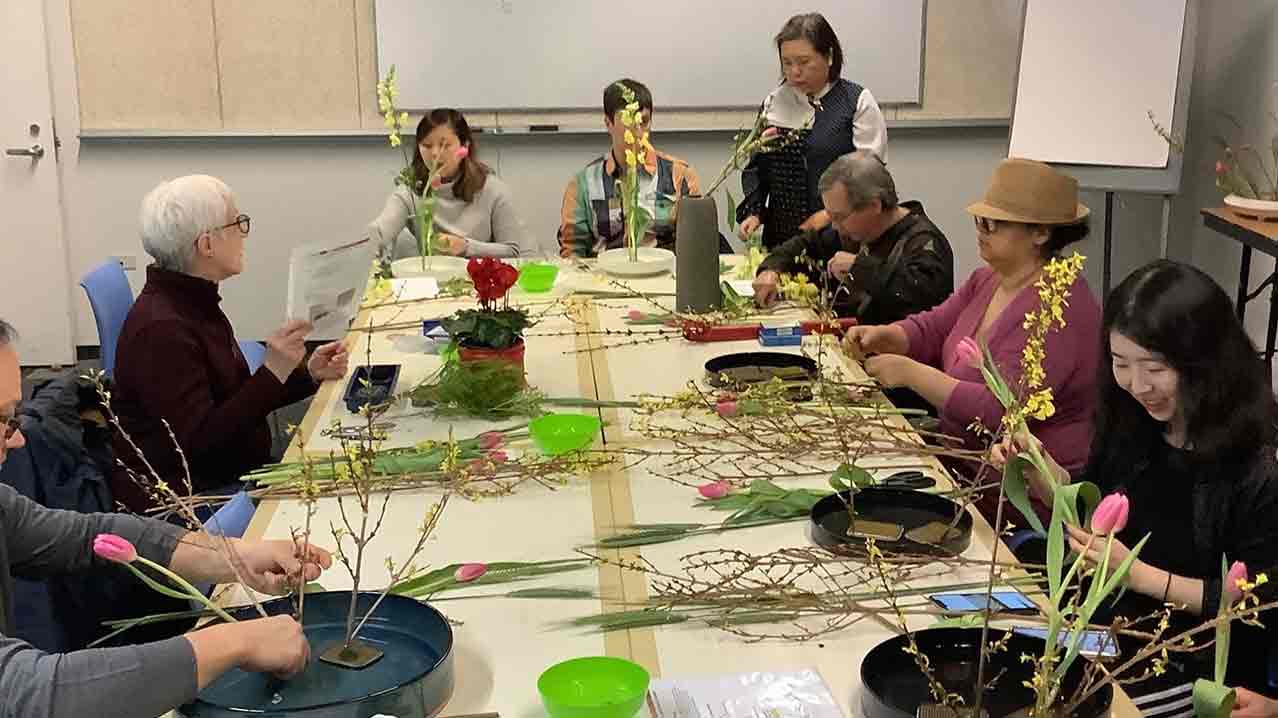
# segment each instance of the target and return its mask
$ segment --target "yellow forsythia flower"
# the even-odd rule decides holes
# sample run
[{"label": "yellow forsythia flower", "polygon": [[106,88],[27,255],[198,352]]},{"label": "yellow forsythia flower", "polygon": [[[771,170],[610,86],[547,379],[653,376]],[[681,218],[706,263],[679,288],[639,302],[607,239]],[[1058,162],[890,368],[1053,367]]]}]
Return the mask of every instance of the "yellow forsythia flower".
[{"label": "yellow forsythia flower", "polygon": [[637,164],[637,157],[634,151],[630,149],[625,149],[625,161],[628,167],[635,168]]},{"label": "yellow forsythia flower", "polygon": [[631,145],[635,144],[636,139],[632,132],[628,128],[624,134],[624,143]]}]

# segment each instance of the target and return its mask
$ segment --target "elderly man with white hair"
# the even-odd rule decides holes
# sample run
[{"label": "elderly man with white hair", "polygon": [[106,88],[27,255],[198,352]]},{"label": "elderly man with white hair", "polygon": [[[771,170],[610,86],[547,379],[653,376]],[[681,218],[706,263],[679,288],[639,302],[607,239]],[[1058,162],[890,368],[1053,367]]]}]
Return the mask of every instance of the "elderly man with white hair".
[{"label": "elderly man with white hair", "polygon": [[[143,199],[140,218],[143,247],[156,261],[147,268],[147,282],[128,315],[118,343],[112,406],[124,429],[163,480],[184,479],[183,458],[172,444],[175,436],[197,492],[234,491],[242,475],[271,460],[271,436],[266,419],[270,412],[313,394],[319,382],[344,378],[349,356],[340,341],[320,346],[306,362],[304,339],[312,327],[304,321],[288,321],[266,339],[265,363],[252,374],[236,342],[230,321],[220,308],[219,283],[243,271],[246,239],[252,226],[248,215],[240,213],[234,194],[219,178],[193,174],[161,183]],[[125,463],[111,479],[115,500],[138,512],[151,508],[152,501],[130,476],[128,469],[146,471],[141,459],[127,441],[116,440],[117,456]]]},{"label": "elderly man with white hair", "polygon": [[[215,538],[160,521],[121,514],[86,514],[48,509],[26,498],[10,486],[0,483],[0,715],[15,718],[151,718],[193,700],[199,690],[233,667],[290,677],[305,669],[311,651],[299,623],[285,615],[215,625],[162,641],[121,647],[50,654],[14,638],[13,577],[41,578],[108,565],[94,555],[92,544],[97,534],[114,534],[131,541],[140,555],[169,568],[189,581],[233,581],[234,573],[224,554],[213,550]],[[246,582],[259,591],[282,594],[300,571],[311,581],[333,562],[330,553],[312,545],[302,561],[291,541],[231,541]],[[22,392],[13,328],[0,319],[0,466],[12,452],[23,451],[24,438],[16,415]]]}]

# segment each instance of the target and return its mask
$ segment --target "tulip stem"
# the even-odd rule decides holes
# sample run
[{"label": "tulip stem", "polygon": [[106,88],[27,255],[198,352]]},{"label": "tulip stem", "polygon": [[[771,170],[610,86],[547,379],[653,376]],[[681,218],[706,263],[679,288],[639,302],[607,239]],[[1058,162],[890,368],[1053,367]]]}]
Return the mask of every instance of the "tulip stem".
[{"label": "tulip stem", "polygon": [[200,591],[180,576],[167,568],[145,558],[138,556],[135,561],[141,563],[164,576],[186,592],[182,593],[163,586],[146,575],[131,563],[126,565],[146,583],[154,589],[165,595],[179,599],[184,598],[196,600],[214,612],[226,622],[233,623],[238,621],[213,602]]}]

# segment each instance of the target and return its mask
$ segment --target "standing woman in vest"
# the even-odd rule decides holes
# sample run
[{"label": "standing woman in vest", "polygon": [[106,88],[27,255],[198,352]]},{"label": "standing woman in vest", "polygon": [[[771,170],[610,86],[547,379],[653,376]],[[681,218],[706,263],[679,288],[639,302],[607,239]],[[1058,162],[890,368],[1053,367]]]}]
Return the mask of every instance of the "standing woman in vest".
[{"label": "standing woman in vest", "polygon": [[762,103],[767,125],[784,131],[804,129],[802,135],[774,152],[756,154],[742,174],[743,201],[736,210],[740,236],[745,239],[762,225],[764,246],[771,249],[803,230],[819,230],[831,222],[824,210],[818,188],[819,177],[836,158],[857,150],[870,150],[885,160],[887,137],[885,121],[870,90],[841,77],[844,57],[841,45],[830,24],[820,13],[808,13],[791,17],[775,38],[784,81]]}]

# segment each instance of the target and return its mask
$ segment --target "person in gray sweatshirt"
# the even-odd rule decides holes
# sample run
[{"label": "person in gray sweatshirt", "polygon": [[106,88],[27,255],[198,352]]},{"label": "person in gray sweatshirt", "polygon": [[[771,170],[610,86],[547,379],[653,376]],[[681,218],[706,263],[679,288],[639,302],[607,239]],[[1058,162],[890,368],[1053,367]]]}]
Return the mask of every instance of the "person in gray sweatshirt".
[{"label": "person in gray sweatshirt", "polygon": [[[234,579],[234,571],[208,534],[187,531],[163,521],[122,514],[88,514],[48,509],[20,495],[14,488],[0,483],[0,714],[9,718],[153,718],[190,701],[213,680],[233,667],[289,677],[304,670],[311,652],[300,625],[287,615],[211,626],[156,643],[49,655],[13,637],[13,576],[38,579],[102,564],[91,548],[97,534],[115,534],[130,541],[141,556],[165,566],[192,582],[226,582]],[[329,553],[314,546],[304,560],[297,558],[292,541],[238,541],[233,542],[247,584],[258,591],[281,594],[302,570],[311,581],[333,562]],[[0,319],[0,466],[11,452],[23,450],[24,441],[16,415],[22,392],[13,326]]]},{"label": "person in gray sweatshirt", "polygon": [[[478,149],[471,129],[461,112],[451,109],[437,109],[424,115],[417,127],[411,166],[411,179],[404,177],[389,196],[381,214],[368,225],[368,236],[380,247],[383,258],[391,259],[420,255],[418,231],[414,210],[430,182],[434,199],[435,253],[454,256],[515,258],[538,255],[537,246],[516,212],[509,187],[486,165],[478,160]],[[432,181],[428,179],[427,160],[436,166]],[[401,240],[401,232],[407,228],[413,241]]]}]

